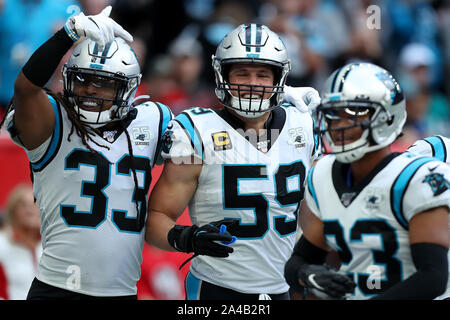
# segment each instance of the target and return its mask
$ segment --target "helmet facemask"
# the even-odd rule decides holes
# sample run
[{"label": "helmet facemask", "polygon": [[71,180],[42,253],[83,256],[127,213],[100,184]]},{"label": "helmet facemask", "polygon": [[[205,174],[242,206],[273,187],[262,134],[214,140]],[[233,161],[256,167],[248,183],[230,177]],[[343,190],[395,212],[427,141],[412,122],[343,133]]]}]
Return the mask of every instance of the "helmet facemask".
[{"label": "helmet facemask", "polygon": [[[73,104],[76,112],[81,122],[95,125],[97,124],[102,125],[112,121],[119,120],[128,112],[128,102],[125,98],[132,88],[128,88],[127,77],[120,75],[114,75],[108,72],[98,70],[75,68],[67,68],[63,71],[66,75],[64,92],[66,96]],[[104,90],[112,93],[107,97],[100,95],[84,95],[76,92],[82,90],[81,87],[91,85],[100,90]]]},{"label": "helmet facemask", "polygon": [[[382,105],[376,102],[355,100],[349,101],[332,101],[319,105],[316,111],[317,123],[316,131],[324,138],[331,150],[330,154],[335,154],[338,161],[345,163],[353,162],[360,159],[367,153],[384,147],[386,143],[376,144],[373,139],[373,132],[383,125],[379,120],[381,114],[387,114]],[[334,121],[345,121],[347,124],[336,127],[333,124]],[[361,128],[359,136],[356,136],[355,128]],[[382,118],[389,123],[391,117],[387,118],[383,116]]]},{"label": "helmet facemask", "polygon": [[[236,111],[239,114],[248,118],[255,118],[261,116],[265,113],[272,110],[278,106],[283,99],[284,91],[284,85],[279,85],[280,81],[280,72],[278,69],[271,65],[270,66],[274,74],[274,85],[259,85],[240,83],[231,83],[225,75],[228,75],[229,65],[227,65],[224,72],[218,76],[216,91],[217,96],[223,97],[221,101],[225,106]],[[236,91],[236,94],[231,93]]]}]

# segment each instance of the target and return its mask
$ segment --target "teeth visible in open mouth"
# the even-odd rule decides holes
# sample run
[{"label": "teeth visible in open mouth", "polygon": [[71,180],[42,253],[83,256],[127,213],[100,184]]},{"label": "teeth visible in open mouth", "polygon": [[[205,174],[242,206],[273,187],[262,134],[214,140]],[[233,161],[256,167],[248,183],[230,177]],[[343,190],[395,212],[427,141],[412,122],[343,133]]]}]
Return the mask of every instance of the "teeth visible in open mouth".
[{"label": "teeth visible in open mouth", "polygon": [[84,101],[83,104],[84,106],[89,107],[96,107],[98,106],[96,102],[90,101]]},{"label": "teeth visible in open mouth", "polygon": [[260,99],[261,97],[261,95],[257,94],[244,94],[242,97],[246,99]]}]

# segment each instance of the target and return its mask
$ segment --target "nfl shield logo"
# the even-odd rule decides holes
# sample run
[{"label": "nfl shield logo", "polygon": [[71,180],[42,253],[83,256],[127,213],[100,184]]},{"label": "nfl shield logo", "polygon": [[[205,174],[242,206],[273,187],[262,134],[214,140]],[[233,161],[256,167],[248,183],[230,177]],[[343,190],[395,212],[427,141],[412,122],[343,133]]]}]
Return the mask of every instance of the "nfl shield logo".
[{"label": "nfl shield logo", "polygon": [[118,131],[104,131],[103,134],[103,138],[109,142],[111,143],[114,142],[114,138],[117,132]]},{"label": "nfl shield logo", "polygon": [[356,194],[355,192],[350,192],[352,193],[344,193],[342,194],[340,199],[342,204],[346,207],[350,205]]}]

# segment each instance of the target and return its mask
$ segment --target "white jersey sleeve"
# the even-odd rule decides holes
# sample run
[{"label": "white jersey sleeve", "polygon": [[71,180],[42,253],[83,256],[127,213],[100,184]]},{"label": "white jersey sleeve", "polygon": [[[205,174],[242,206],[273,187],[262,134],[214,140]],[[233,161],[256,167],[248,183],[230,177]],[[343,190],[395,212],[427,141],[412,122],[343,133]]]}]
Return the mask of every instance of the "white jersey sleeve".
[{"label": "white jersey sleeve", "polygon": [[434,157],[441,161],[449,163],[450,162],[450,158],[449,154],[450,150],[450,139],[443,136],[435,135],[437,136],[431,136],[417,141],[410,147],[409,147],[407,151],[413,153],[430,156]]},{"label": "white jersey sleeve", "polygon": [[197,131],[188,114],[183,112],[170,121],[166,131],[164,135],[161,155],[164,159],[173,158],[189,157],[193,156],[198,159],[202,159],[202,149],[203,147]]},{"label": "white jersey sleeve", "polygon": [[[13,142],[17,145],[23,148],[31,162],[38,162],[46,153],[54,137],[54,133],[45,141],[39,146],[31,150],[27,149],[23,144],[15,127],[14,122],[14,117],[15,111],[12,107],[11,110],[7,115],[5,121],[5,126],[7,129]],[[54,111],[55,117],[58,117],[58,113],[57,108],[58,108],[56,100],[51,96],[47,95]],[[55,122],[55,130],[57,130]]]},{"label": "white jersey sleeve", "polygon": [[[314,130],[311,138],[310,138],[308,134],[308,139],[311,139],[311,142],[312,143],[308,143],[308,147],[310,151],[311,161],[315,161],[320,157],[320,153],[321,147],[319,134],[314,133],[315,122],[312,117],[302,117],[306,123],[309,122],[306,126]],[[289,103],[283,103],[282,106],[289,109],[294,114],[298,113],[299,115],[303,113],[297,109],[293,104]],[[291,128],[289,133],[293,136],[303,136],[303,128],[296,127],[298,128]]]},{"label": "white jersey sleeve", "polygon": [[170,121],[175,117],[169,107],[159,102],[147,101],[139,105],[135,106],[135,108],[142,106],[151,107],[153,104],[157,106],[159,112],[160,118],[158,129],[158,142],[156,150],[154,160],[156,165],[160,165],[164,164],[164,159],[162,155],[162,148],[164,145],[164,139],[165,135],[164,135],[166,131]]},{"label": "white jersey sleeve", "polygon": [[[450,158],[449,154],[450,148],[450,139],[442,136],[433,136],[420,140],[416,141],[407,151],[408,152],[435,157],[439,160],[447,163],[448,165],[450,162]],[[435,174],[430,173],[427,177],[425,182],[433,189],[432,185],[434,185],[435,190],[446,188],[450,188],[449,183],[450,180],[444,176],[444,181],[438,182],[441,178],[437,167]],[[446,299],[450,297],[450,275],[449,278],[446,292],[440,296],[434,300],[441,300]],[[448,253],[449,269],[450,274],[450,250]],[[449,223],[449,233],[450,231],[450,221]],[[444,185],[447,184],[447,187]]]},{"label": "white jersey sleeve", "polygon": [[[408,168],[398,177],[393,190],[394,194],[394,206],[400,204],[403,208],[402,212],[407,222],[418,213],[440,206],[446,206],[450,208],[450,192],[447,190],[450,189],[450,167],[439,161],[431,161],[420,167],[409,180],[407,176],[408,172]],[[418,164],[428,158],[421,158],[411,163],[409,170],[414,170],[414,163]],[[403,199],[398,199],[403,184],[407,184]]]}]

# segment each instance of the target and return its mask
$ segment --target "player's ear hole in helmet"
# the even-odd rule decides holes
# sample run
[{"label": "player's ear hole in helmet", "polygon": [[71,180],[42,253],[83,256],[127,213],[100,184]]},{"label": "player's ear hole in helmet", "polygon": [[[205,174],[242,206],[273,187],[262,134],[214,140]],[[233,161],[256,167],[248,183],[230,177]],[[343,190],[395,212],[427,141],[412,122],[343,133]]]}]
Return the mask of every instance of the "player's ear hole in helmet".
[{"label": "player's ear hole in helmet", "polygon": [[[406,120],[406,114],[405,101],[401,87],[391,74],[381,67],[368,63],[352,63],[338,69],[327,79],[322,95],[322,102],[316,110],[316,130],[328,145],[331,154],[335,154],[338,161],[348,163],[358,160],[368,153],[390,145],[401,133]],[[355,137],[355,132],[359,133]]]}]

